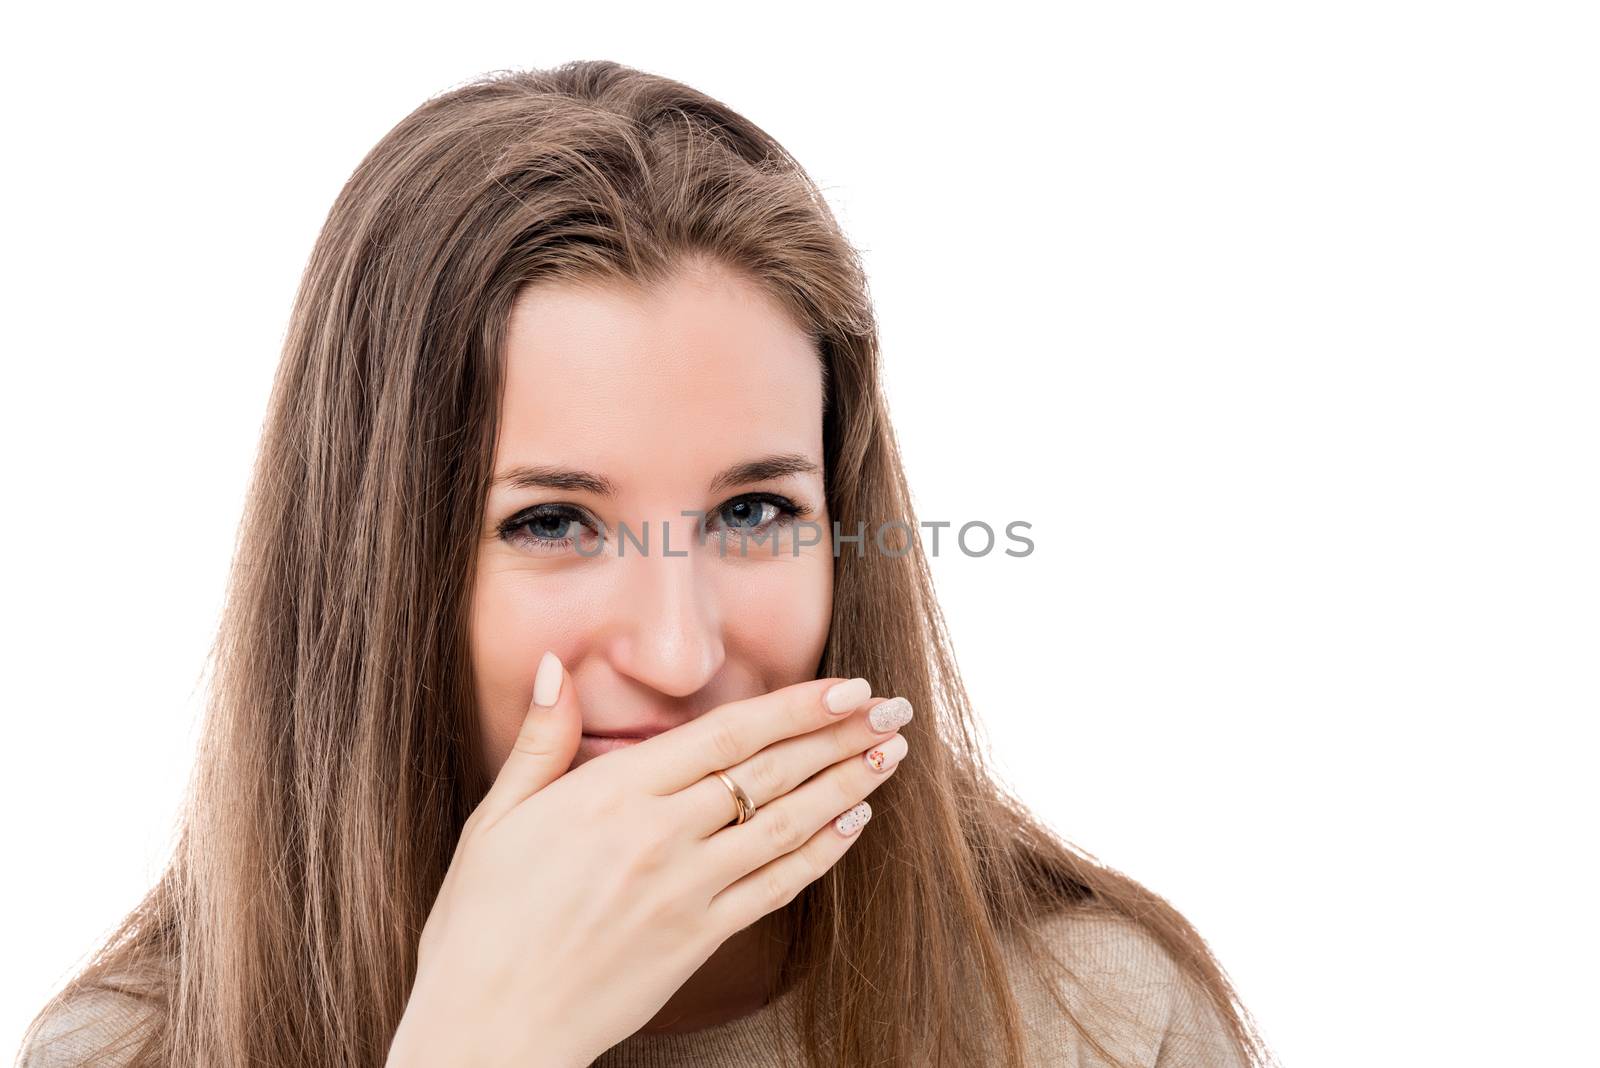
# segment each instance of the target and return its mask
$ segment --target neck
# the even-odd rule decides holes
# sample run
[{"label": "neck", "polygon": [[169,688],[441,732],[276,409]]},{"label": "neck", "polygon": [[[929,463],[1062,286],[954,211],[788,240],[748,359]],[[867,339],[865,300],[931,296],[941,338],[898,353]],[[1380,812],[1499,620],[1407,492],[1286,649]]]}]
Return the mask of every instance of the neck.
[{"label": "neck", "polygon": [[775,977],[778,960],[767,922],[765,918],[730,937],[696,970],[638,1033],[665,1034],[695,1031],[733,1020],[758,1010],[768,1002],[775,992]]}]

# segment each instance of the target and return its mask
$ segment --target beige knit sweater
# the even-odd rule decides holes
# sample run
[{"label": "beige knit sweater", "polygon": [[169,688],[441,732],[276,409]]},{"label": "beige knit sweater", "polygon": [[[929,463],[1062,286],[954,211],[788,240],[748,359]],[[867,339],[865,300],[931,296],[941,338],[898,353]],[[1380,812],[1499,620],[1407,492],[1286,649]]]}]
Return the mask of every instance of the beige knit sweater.
[{"label": "beige knit sweater", "polygon": [[[1085,989],[1063,981],[1057,989],[1100,1040],[1128,1063],[1161,1068],[1249,1068],[1221,1020],[1197,988],[1181,976],[1172,960],[1135,924],[1115,917],[1066,913],[1043,918],[1037,923],[1055,951],[1078,975]],[[634,1034],[604,1053],[591,1068],[775,1068],[798,1065],[795,1021],[798,987],[793,987],[754,1013],[705,1029],[679,1034]],[[19,1068],[64,1068],[88,1064],[119,1065],[123,1059],[87,1060],[89,1053],[139,1019],[139,1005],[121,994],[94,994],[50,1018],[22,1052]],[[1027,1068],[1104,1068],[1106,1062],[1086,1046],[1019,956],[1011,955],[1013,983],[1026,1025]]]}]

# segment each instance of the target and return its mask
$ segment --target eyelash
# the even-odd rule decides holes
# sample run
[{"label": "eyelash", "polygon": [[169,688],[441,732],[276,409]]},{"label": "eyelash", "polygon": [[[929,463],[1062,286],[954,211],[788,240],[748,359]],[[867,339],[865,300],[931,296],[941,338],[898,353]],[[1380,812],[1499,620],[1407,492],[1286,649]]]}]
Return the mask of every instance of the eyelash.
[{"label": "eyelash", "polygon": [[[531,542],[539,552],[559,552],[571,547],[574,539],[570,536],[558,539],[543,538],[519,533],[534,521],[545,518],[563,519],[586,524],[584,513],[570,505],[558,504],[540,504],[521,511],[502,522],[497,529],[497,535],[501,540],[514,545]],[[735,529],[746,531],[761,530],[773,525],[783,526],[812,515],[808,505],[777,494],[759,492],[740,495],[729,499],[712,512],[713,516],[718,515],[735,503],[746,501],[770,504],[777,508],[777,514],[758,527],[740,527]]]}]

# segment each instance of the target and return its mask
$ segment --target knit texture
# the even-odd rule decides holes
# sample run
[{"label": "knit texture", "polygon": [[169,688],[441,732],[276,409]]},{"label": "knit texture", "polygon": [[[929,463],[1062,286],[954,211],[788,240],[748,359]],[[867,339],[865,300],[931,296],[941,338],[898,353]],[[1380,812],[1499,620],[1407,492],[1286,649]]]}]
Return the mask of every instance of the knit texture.
[{"label": "knit texture", "polygon": [[[1250,1068],[1220,1016],[1154,940],[1130,921],[1102,914],[1066,912],[1041,918],[1036,925],[1054,951],[1076,972],[1086,989],[1062,979],[1056,988],[1098,1040],[1126,1062],[1156,1068]],[[795,1021],[799,989],[796,985],[753,1013],[708,1028],[679,1034],[633,1034],[602,1054],[591,1068],[798,1068],[801,1064]],[[90,1054],[141,1020],[141,1004],[126,995],[100,991],[80,997],[46,1020],[22,1054],[19,1068],[66,1068],[90,1064],[117,1066],[127,1063],[120,1055],[89,1061]],[[1026,1068],[1106,1068],[1108,1063],[1087,1046],[1013,947],[1006,947],[1025,1028]]]}]

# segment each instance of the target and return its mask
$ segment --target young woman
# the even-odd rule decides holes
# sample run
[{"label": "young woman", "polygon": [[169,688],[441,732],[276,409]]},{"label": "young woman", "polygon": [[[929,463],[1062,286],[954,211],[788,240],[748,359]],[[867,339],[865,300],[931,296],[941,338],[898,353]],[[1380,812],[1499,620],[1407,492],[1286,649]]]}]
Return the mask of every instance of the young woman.
[{"label": "young woman", "polygon": [[393,129],[362,162],[331,210],[299,289],[238,545],[204,735],[176,853],[162,878],[83,972],[42,1009],[24,1045],[23,1064],[440,1066],[881,1065],[1239,1065],[1271,1062],[1217,961],[1186,919],[1149,889],[1072,851],[987,774],[923,555],[879,379],[876,327],[859,261],[812,182],[781,146],[735,111],[679,83],[604,61],[494,75],[431,99]]}]

